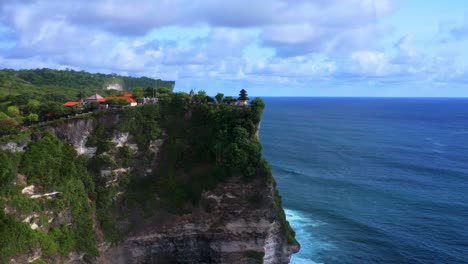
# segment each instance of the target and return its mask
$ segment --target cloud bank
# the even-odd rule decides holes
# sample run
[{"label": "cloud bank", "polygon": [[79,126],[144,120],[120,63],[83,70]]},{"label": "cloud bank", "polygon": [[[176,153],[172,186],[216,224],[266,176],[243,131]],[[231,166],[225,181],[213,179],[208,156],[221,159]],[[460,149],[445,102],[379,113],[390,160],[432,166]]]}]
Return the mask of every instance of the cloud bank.
[{"label": "cloud bank", "polygon": [[[392,83],[421,80],[442,82],[455,82],[466,79],[465,67],[437,52],[425,52],[416,45],[411,32],[399,36],[391,24],[381,23],[397,11],[395,2],[388,0],[296,0],[217,1],[213,0],[189,1],[185,0],[159,1],[141,0],[135,1],[117,0],[77,1],[39,0],[0,1],[0,66],[15,68],[34,68],[39,67],[70,68],[174,79],[178,81],[177,87],[181,89],[220,89],[219,85],[234,90],[244,86],[255,87],[259,93],[288,94],[288,91],[277,91],[278,87],[291,86],[290,95],[316,93],[305,89],[313,85],[338,86],[355,81],[355,86],[372,83],[377,87]],[[444,26],[445,42],[461,41],[466,35],[466,21]],[[272,90],[266,90],[263,86],[270,86]]]}]

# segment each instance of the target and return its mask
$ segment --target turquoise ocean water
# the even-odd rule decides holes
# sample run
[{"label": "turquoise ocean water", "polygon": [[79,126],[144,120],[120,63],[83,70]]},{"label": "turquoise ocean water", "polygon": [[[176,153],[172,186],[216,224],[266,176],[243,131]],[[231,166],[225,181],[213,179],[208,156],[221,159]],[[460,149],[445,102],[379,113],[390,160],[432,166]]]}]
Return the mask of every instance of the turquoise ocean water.
[{"label": "turquoise ocean water", "polygon": [[302,245],[301,251],[293,257],[292,263],[468,263],[468,99],[462,99],[297,98],[296,98],[264,98],[267,106],[261,123],[260,138],[264,148],[264,155],[271,165],[281,193],[288,218],[297,233],[297,237]]}]

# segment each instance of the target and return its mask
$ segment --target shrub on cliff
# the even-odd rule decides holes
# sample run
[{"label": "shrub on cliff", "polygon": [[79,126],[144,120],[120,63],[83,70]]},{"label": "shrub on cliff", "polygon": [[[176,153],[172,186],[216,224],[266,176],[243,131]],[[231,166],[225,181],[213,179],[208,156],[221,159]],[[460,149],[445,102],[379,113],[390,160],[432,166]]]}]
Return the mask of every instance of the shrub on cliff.
[{"label": "shrub on cliff", "polygon": [[15,134],[19,132],[18,123],[15,119],[11,118],[5,118],[7,119],[0,120],[0,137],[6,135],[10,135]]}]

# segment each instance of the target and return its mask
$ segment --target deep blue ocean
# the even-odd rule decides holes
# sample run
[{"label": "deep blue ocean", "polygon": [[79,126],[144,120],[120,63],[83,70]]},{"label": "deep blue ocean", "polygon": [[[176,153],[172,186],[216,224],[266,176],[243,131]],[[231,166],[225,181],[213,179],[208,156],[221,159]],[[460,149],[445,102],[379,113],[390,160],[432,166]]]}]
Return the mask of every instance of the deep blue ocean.
[{"label": "deep blue ocean", "polygon": [[272,167],[289,220],[297,233],[297,238],[302,245],[301,251],[292,258],[292,263],[468,263],[468,99],[322,98],[264,98],[266,106],[261,124],[260,139],[264,147],[264,155]]}]

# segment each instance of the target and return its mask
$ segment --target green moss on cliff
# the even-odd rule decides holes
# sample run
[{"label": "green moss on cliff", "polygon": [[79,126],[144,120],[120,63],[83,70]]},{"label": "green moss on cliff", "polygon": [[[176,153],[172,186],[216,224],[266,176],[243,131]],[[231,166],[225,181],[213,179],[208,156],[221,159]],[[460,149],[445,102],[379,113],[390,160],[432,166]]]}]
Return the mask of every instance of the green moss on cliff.
[{"label": "green moss on cliff", "polygon": [[256,263],[263,263],[263,259],[265,254],[264,252],[254,251],[247,251],[246,254],[247,257],[252,259],[255,260]]}]

